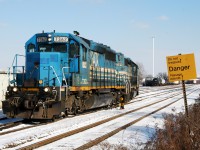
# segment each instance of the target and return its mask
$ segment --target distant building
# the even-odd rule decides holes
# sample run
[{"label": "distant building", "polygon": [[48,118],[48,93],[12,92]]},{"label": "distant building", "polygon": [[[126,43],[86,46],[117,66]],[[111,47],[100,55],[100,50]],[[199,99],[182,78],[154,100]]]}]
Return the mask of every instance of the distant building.
[{"label": "distant building", "polygon": [[5,99],[5,94],[7,89],[8,83],[8,77],[7,72],[3,71],[0,71],[0,110],[2,108],[2,104],[1,101]]}]

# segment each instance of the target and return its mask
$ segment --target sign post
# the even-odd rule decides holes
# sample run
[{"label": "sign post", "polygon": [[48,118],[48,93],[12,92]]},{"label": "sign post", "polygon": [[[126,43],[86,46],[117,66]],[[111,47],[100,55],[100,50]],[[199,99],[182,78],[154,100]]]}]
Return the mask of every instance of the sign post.
[{"label": "sign post", "polygon": [[168,56],[166,57],[168,72],[168,78],[170,82],[177,81],[182,81],[183,94],[184,100],[185,109],[187,117],[188,117],[188,112],[187,101],[185,85],[185,80],[194,79],[197,77],[196,73],[195,60],[193,52],[192,54],[188,54],[172,56]]},{"label": "sign post", "polygon": [[188,110],[187,99],[186,95],[185,82],[186,81],[182,80],[182,84],[183,92],[184,102],[185,108],[186,116],[189,117]]}]

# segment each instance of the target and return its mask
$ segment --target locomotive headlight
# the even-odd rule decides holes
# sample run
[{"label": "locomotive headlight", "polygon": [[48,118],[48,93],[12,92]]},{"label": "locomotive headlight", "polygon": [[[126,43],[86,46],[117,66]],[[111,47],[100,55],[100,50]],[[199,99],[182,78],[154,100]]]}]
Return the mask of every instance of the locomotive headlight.
[{"label": "locomotive headlight", "polygon": [[52,39],[50,38],[48,38],[49,43]]},{"label": "locomotive headlight", "polygon": [[47,86],[45,89],[44,87],[44,92],[49,92],[50,90]]},{"label": "locomotive headlight", "polygon": [[50,34],[48,34],[48,37],[52,37],[52,35]]},{"label": "locomotive headlight", "polygon": [[17,92],[18,91],[17,87],[14,87],[13,90],[13,92]]},{"label": "locomotive headlight", "polygon": [[43,82],[43,80],[39,80],[39,84],[42,84]]}]

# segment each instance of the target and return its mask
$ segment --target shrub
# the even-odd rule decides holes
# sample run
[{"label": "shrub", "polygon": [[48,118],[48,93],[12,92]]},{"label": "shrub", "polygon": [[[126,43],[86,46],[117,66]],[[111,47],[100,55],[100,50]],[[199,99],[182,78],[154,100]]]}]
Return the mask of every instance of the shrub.
[{"label": "shrub", "polygon": [[156,133],[146,144],[144,148],[144,149],[157,150],[200,150],[200,104],[196,104],[190,107],[189,108],[189,117],[182,113],[180,113],[176,115],[171,114],[169,115],[165,115],[164,118],[165,120],[163,129],[158,129],[160,128],[156,127]]}]

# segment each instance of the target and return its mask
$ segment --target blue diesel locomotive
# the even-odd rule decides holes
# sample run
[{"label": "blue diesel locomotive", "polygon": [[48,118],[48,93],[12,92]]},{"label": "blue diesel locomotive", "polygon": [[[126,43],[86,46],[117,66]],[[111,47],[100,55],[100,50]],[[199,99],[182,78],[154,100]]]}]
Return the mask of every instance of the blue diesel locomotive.
[{"label": "blue diesel locomotive", "polygon": [[17,59],[19,55],[16,55],[14,63],[11,68],[9,85],[7,88],[5,99],[2,104],[3,113],[7,115],[7,117],[16,117],[28,119],[53,119],[57,117],[64,116],[71,114],[74,115],[85,110],[101,107],[105,107],[114,105],[118,103],[120,97],[123,96],[126,102],[130,100],[138,94],[139,85],[138,82],[138,66],[129,58],[125,58],[123,54],[116,52],[107,46],[81,37],[75,32],[77,34],[63,33],[58,33],[54,32],[36,34],[25,43],[25,66],[19,66],[17,63]]}]

